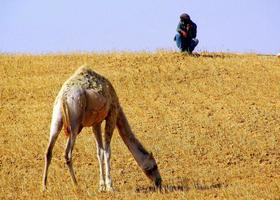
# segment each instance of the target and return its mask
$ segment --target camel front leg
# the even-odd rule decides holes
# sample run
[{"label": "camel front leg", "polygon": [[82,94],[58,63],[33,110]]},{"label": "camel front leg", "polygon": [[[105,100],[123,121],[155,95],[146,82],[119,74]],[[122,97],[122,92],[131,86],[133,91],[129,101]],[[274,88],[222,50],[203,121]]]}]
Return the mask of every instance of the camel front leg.
[{"label": "camel front leg", "polygon": [[111,175],[110,174],[110,166],[111,150],[110,145],[112,136],[116,123],[116,116],[111,113],[112,114],[108,116],[106,120],[105,131],[105,150],[104,154],[105,160],[105,170],[106,174],[105,178],[106,182],[106,187],[107,191],[113,191]]},{"label": "camel front leg", "polygon": [[105,191],[106,187],[105,188],[104,171],[104,150],[102,141],[101,124],[99,124],[93,127],[93,131],[95,136],[96,142],[97,152],[97,156],[99,163],[100,180],[99,184],[100,186],[99,190],[100,192]]}]

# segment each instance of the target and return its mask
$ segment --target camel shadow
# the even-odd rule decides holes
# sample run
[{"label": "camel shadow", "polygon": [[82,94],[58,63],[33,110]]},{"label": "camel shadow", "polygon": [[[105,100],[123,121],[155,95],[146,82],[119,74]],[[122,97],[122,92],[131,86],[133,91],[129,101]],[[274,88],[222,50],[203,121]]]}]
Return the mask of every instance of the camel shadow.
[{"label": "camel shadow", "polygon": [[218,189],[224,188],[228,186],[228,185],[229,184],[220,182],[212,183],[208,184],[196,181],[192,181],[188,179],[184,178],[183,178],[178,181],[178,179],[173,180],[169,180],[167,183],[162,185],[161,189],[155,188],[157,187],[151,186],[146,187],[144,186],[140,187],[138,186],[135,191],[135,192],[140,193],[146,193],[161,192],[165,193],[176,192],[185,192],[191,190],[197,190],[201,191],[205,190]]}]

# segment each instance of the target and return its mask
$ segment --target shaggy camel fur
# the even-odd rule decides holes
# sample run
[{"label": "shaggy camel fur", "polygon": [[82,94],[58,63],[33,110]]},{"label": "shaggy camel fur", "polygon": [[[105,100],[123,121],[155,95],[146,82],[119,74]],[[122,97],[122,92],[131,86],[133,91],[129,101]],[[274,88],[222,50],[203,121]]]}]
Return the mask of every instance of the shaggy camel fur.
[{"label": "shaggy camel fur", "polygon": [[[65,133],[68,137],[65,152],[66,163],[70,173],[73,183],[77,186],[77,181],[74,172],[72,162],[72,153],[76,138],[83,127],[91,127],[96,138],[97,150],[97,155],[99,163],[100,179],[100,191],[113,191],[110,170],[110,144],[113,132],[116,126],[121,137],[135,159],[137,163],[144,172],[154,183],[156,187],[161,187],[161,177],[155,160],[152,154],[147,151],[133,133],[130,127],[126,117],[121,107],[115,91],[112,85],[107,79],[93,71],[88,66],[82,66],[65,82],[56,98],[54,105],[50,130],[50,138],[45,157],[45,164],[43,178],[43,190],[46,190],[47,176],[52,157],[52,149],[63,126]],[[105,140],[103,145],[101,129],[101,122],[106,120],[105,131]]]}]

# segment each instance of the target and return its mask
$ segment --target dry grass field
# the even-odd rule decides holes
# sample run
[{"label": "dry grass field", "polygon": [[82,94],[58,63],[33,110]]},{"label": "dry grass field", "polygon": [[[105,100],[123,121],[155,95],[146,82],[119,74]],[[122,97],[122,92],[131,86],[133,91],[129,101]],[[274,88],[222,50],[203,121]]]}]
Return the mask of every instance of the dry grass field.
[{"label": "dry grass field", "polygon": [[[199,57],[188,56],[173,52],[159,52],[155,53],[122,53],[51,55],[34,56],[30,55],[0,55],[0,199],[163,199],[280,199],[280,59],[272,56],[221,54],[202,53]],[[138,166],[115,129],[112,141],[112,156],[111,160],[113,185],[117,191],[113,193],[98,193],[99,176],[95,142],[90,128],[83,129],[77,140],[73,154],[74,166],[80,188],[74,189],[64,159],[64,148],[67,136],[61,133],[54,149],[52,162],[49,172],[48,191],[41,193],[44,161],[44,154],[48,143],[50,122],[53,102],[62,84],[84,62],[111,81],[115,88],[134,132],[147,149],[152,151],[157,161],[163,180],[163,189],[161,193],[153,190],[152,185]]]}]

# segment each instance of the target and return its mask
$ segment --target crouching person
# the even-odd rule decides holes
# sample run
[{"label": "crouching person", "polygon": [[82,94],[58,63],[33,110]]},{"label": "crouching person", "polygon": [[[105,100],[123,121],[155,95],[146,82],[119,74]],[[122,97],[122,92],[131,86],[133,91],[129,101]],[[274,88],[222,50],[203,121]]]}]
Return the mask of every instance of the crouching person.
[{"label": "crouching person", "polygon": [[177,46],[181,51],[182,52],[186,52],[190,54],[192,53],[195,48],[198,44],[199,42],[197,38],[196,40],[197,31],[197,27],[195,23],[191,20],[189,15],[185,13],[184,13],[180,15],[180,21],[177,27],[177,32],[178,32],[175,36],[174,40],[176,41]]}]

